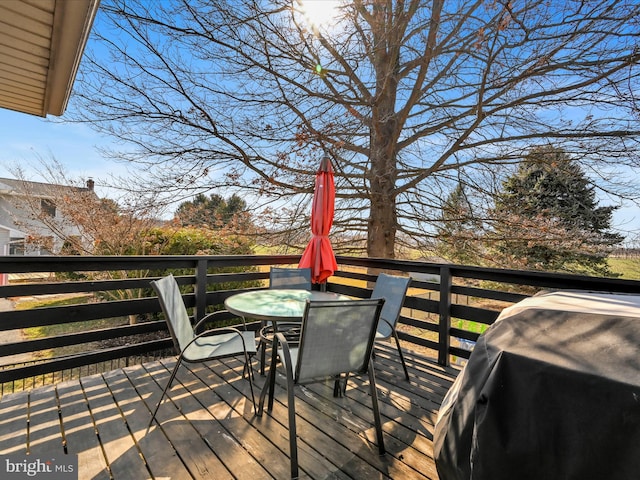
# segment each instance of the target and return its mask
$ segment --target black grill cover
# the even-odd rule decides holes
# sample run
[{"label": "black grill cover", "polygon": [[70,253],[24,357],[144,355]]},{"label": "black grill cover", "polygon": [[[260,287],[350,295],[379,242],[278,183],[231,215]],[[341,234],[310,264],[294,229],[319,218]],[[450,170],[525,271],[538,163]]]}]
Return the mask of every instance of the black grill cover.
[{"label": "black grill cover", "polygon": [[[434,453],[440,480],[523,480],[576,479],[621,480],[640,479],[640,296],[557,292],[533,297],[522,302],[532,306],[505,309],[499,320],[480,337],[466,365],[447,394],[440,411],[434,435]],[[558,310],[558,296],[577,302],[574,311]],[[592,311],[593,300],[601,304],[595,313],[584,313],[581,309]]]}]

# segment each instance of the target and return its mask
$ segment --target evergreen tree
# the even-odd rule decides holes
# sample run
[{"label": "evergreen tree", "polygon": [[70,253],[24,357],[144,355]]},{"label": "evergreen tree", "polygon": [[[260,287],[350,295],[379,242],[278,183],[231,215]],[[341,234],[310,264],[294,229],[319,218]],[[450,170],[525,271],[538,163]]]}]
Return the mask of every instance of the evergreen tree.
[{"label": "evergreen tree", "polygon": [[461,184],[458,184],[454,190],[450,193],[443,205],[437,235],[436,253],[441,257],[455,263],[471,265],[482,265],[483,248],[481,243],[482,221],[476,217],[470,201]]},{"label": "evergreen tree", "polygon": [[606,257],[611,249],[622,241],[623,237],[610,231],[613,211],[617,208],[610,206],[602,207],[597,205],[595,188],[576,161],[572,160],[563,150],[552,147],[537,147],[532,149],[513,175],[504,182],[502,191],[495,196],[494,224],[496,260],[503,266],[522,267],[548,271],[562,271],[603,275],[610,275]]},{"label": "evergreen tree", "polygon": [[235,193],[226,200],[221,196],[217,194],[211,194],[209,198],[203,194],[199,194],[191,201],[187,201],[180,204],[175,213],[176,222],[182,226],[216,228],[227,227],[234,223],[237,227],[237,231],[246,231],[250,225],[249,215],[246,211],[247,206],[245,201]]}]

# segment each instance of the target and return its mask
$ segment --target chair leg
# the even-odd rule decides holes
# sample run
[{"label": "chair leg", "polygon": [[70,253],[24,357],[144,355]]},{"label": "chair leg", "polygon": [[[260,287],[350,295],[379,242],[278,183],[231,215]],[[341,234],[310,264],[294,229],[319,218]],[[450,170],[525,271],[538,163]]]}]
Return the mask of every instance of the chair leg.
[{"label": "chair leg", "polygon": [[[289,351],[285,344],[284,359],[281,359],[286,369],[287,391],[288,400],[287,400],[289,431],[290,454],[291,466],[291,479],[298,479],[299,475],[296,422],[295,415],[295,384],[293,378],[293,370]],[[277,355],[278,341],[274,335],[272,347],[272,360],[267,379],[263,387],[260,397],[257,415],[261,416],[263,411],[266,394],[269,392],[269,400],[268,409],[272,411],[275,385],[275,376],[278,354]]]},{"label": "chair leg", "polygon": [[[251,396],[254,410],[254,414],[257,413],[256,406],[254,391],[253,386],[252,370],[250,362],[250,357],[246,351],[245,352],[245,367],[244,367],[248,372],[248,379],[250,387]],[[244,375],[244,369],[243,371],[243,377]]]},{"label": "chair leg", "polygon": [[374,369],[372,360],[369,361],[369,370],[368,372],[369,376],[370,392],[372,400],[372,405],[378,445],[380,455],[384,455],[386,452],[384,444],[383,434],[378,401]]},{"label": "chair leg", "polygon": [[346,396],[346,390],[348,385],[349,373],[345,373],[344,379],[341,375],[337,376],[334,382],[334,390],[333,397],[340,398]]},{"label": "chair leg", "polygon": [[177,360],[173,370],[167,383],[157,404],[151,418],[147,428],[148,429],[150,428],[155,418],[157,412],[160,406],[176,375],[179,367],[181,363],[182,359],[180,356]]},{"label": "chair leg", "polygon": [[393,333],[396,342],[397,348],[401,362],[403,368],[405,373],[405,377],[408,382],[409,380],[409,376],[408,369],[407,369],[404,357],[400,344],[399,338],[396,330],[394,328]]},{"label": "chair leg", "polygon": [[291,478],[295,479],[299,478],[298,456],[297,445],[297,434],[295,416],[295,395],[293,391],[293,380],[289,385],[292,388],[288,389],[288,408],[289,430],[290,455],[291,463]]},{"label": "chair leg", "polygon": [[291,469],[291,479],[299,479],[298,453],[297,446],[297,437],[295,405],[295,394],[294,390],[295,386],[293,378],[293,369],[289,358],[285,361],[287,384],[287,390],[288,400],[287,404],[288,412],[289,434]]},{"label": "chair leg", "polygon": [[342,379],[340,375],[335,376],[334,385],[334,389],[333,396],[337,398],[343,396],[343,394]]},{"label": "chair leg", "polygon": [[244,376],[248,376],[250,380],[255,380],[255,376],[251,367],[251,363],[253,356],[252,354],[248,354],[248,358],[249,358],[248,362],[245,362],[245,365],[243,369],[243,378],[247,378]]}]

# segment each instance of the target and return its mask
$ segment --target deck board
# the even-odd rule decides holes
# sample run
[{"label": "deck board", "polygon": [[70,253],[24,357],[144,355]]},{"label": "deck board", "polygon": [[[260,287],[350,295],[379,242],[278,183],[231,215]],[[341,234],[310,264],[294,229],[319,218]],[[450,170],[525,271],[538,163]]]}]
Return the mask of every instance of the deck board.
[{"label": "deck board", "polygon": [[[249,383],[243,376],[243,363],[237,359],[182,366],[151,427],[147,429],[151,414],[175,363],[175,358],[138,365],[5,396],[0,401],[0,454],[65,452],[78,455],[79,478],[88,480],[173,479],[286,479],[290,473],[286,390],[282,372],[277,377],[274,409],[257,418],[253,413]],[[375,368],[387,455],[379,456],[376,443],[368,382],[364,379],[350,379],[345,397],[335,399],[331,382],[296,388],[296,403],[301,479],[438,479],[433,457],[432,435],[439,405],[458,372],[412,352],[406,354],[411,380],[405,381],[395,348],[384,344],[376,347]],[[265,378],[258,374],[258,362],[254,361],[256,402]]]},{"label": "deck board", "polygon": [[29,392],[24,391],[8,396],[4,396],[0,401],[0,440],[1,450],[3,454],[26,454],[28,451],[28,424]]},{"label": "deck board", "polygon": [[131,478],[145,478],[150,476],[145,464],[140,461],[138,447],[128,427],[126,420],[118,406],[114,401],[110,391],[100,374],[81,378],[80,382],[87,398],[89,408],[92,414],[95,426],[111,472],[114,478],[123,478],[127,475]]},{"label": "deck board", "polygon": [[58,414],[58,405],[56,392],[54,385],[44,386],[33,391],[29,398],[29,454],[36,455],[50,454],[56,456],[64,454],[65,438],[61,429],[60,418]]},{"label": "deck board", "polygon": [[67,453],[77,455],[78,461],[78,470],[87,478],[98,480],[109,480],[108,465],[87,404],[83,389],[77,381],[66,381],[56,385],[57,392],[60,404],[60,413],[66,444]]},{"label": "deck board", "polygon": [[[149,421],[150,413],[145,403],[140,400],[132,382],[123,370],[115,370],[102,376],[110,389],[114,398],[126,419],[141,452],[150,470],[153,477],[165,476],[169,478],[190,478],[190,474],[179,458],[171,442],[157,429],[146,430]],[[133,369],[130,373],[145,373],[140,369]]]},{"label": "deck board", "polygon": [[[170,441],[178,457],[194,479],[201,479],[210,478],[215,471],[215,478],[228,479],[234,478],[226,468],[194,426],[184,415],[194,408],[190,407],[181,412],[178,407],[180,398],[189,396],[181,384],[182,383],[175,381],[168,393],[167,397],[161,405],[156,415],[156,422],[151,426],[150,431],[161,430],[162,434]],[[146,375],[143,369],[128,369],[129,378],[138,390],[142,392],[155,392],[148,399],[147,407],[152,410],[160,397],[162,390],[170,375],[170,371],[161,363],[156,362],[145,372],[153,376]],[[146,416],[147,424],[151,414],[150,410]],[[160,476],[166,476],[165,471],[159,471]]]}]

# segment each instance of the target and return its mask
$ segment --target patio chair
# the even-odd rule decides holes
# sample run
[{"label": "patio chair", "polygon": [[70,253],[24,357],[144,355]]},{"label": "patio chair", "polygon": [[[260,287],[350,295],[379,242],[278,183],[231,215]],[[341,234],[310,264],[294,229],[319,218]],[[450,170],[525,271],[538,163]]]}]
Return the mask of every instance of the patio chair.
[{"label": "patio chair", "polygon": [[312,283],[311,280],[311,268],[293,268],[271,267],[269,278],[269,288],[300,289],[311,290]]},{"label": "patio chair", "polygon": [[178,357],[175,366],[151,417],[148,427],[150,427],[162,402],[174,379],[182,362],[195,363],[235,356],[244,355],[245,363],[243,376],[247,373],[249,380],[254,411],[256,407],[251,376],[250,355],[256,354],[255,332],[243,331],[230,327],[207,330],[200,334],[196,334],[202,324],[210,322],[217,316],[227,312],[216,312],[206,316],[192,328],[191,323],[177,283],[172,274],[161,279],[150,282],[158,296]]},{"label": "patio chair", "polygon": [[363,300],[324,301],[307,302],[302,322],[300,336],[292,342],[287,339],[285,332],[276,332],[272,345],[272,359],[268,377],[260,396],[257,412],[258,417],[262,415],[265,400],[268,391],[268,411],[273,409],[276,370],[279,357],[285,367],[287,379],[289,436],[291,464],[291,478],[298,478],[297,435],[296,431],[294,386],[326,381],[334,381],[343,374],[354,376],[368,375],[378,446],[381,455],[385,453],[373,364],[371,355],[384,299],[367,299]]},{"label": "patio chair", "polygon": [[409,380],[409,375],[400,344],[396,327],[409,285],[411,281],[411,277],[392,276],[384,273],[380,273],[377,279],[372,293],[371,298],[385,298],[385,303],[381,314],[376,336],[376,340],[387,340],[392,336],[394,337],[401,362],[405,374],[406,380]]},{"label": "patio chair", "polygon": [[[271,267],[269,278],[269,288],[294,289],[311,290],[312,286],[311,277],[311,268],[295,268]],[[263,322],[260,331],[259,339],[260,359],[260,371],[263,376],[265,372],[266,350],[270,344],[273,333],[273,326],[268,322]],[[281,323],[277,326],[282,330],[287,330],[293,328],[298,328],[300,324]]]}]

